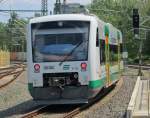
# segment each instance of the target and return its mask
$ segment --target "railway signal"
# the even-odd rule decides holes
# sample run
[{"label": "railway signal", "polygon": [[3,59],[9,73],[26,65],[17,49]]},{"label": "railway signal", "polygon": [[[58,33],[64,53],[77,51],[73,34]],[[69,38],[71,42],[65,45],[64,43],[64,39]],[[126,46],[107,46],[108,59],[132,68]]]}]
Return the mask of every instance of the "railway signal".
[{"label": "railway signal", "polygon": [[143,46],[142,48],[143,42],[143,40],[139,38],[139,28],[140,30],[139,25],[139,16],[138,9],[133,9],[133,22],[134,34],[136,39],[140,39],[140,43],[139,52],[139,70],[138,75],[141,76],[142,76],[142,71],[141,67],[142,63],[142,50]]},{"label": "railway signal", "polygon": [[137,37],[139,34],[139,16],[138,9],[133,9],[133,25],[135,37]]}]

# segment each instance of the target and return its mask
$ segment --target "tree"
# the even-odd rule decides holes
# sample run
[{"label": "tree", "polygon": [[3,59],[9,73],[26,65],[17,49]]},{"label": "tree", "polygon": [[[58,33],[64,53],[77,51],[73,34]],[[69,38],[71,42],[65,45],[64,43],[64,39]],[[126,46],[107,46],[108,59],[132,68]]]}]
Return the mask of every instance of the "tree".
[{"label": "tree", "polygon": [[[138,8],[140,13],[140,16],[144,18],[145,16],[150,15],[150,11],[149,13],[150,7],[150,1],[148,0],[142,0],[144,1],[138,0],[94,0],[92,4],[88,6],[90,12],[96,15],[102,20],[106,22],[108,22],[112,24],[123,32],[123,38],[125,45],[124,47],[128,49],[127,50],[129,53],[129,57],[131,58],[135,58],[138,56],[139,42],[140,41],[135,40],[134,37],[132,29],[132,12],[133,8]],[[145,45],[144,45],[146,49],[148,49],[149,51],[150,47]],[[150,22],[149,21],[145,24],[148,26],[150,26]],[[146,52],[146,54],[149,53],[145,50],[143,50],[145,55]],[[148,44],[148,40],[145,42],[144,43]]]},{"label": "tree", "polygon": [[8,30],[7,31],[9,35],[9,37],[8,37],[11,43],[11,45],[9,45],[10,50],[13,51],[25,51],[26,43],[25,45],[26,41],[25,37],[26,31],[26,23],[28,22],[23,19],[20,19],[16,13],[14,12],[11,13],[11,17],[8,21],[7,28]]}]

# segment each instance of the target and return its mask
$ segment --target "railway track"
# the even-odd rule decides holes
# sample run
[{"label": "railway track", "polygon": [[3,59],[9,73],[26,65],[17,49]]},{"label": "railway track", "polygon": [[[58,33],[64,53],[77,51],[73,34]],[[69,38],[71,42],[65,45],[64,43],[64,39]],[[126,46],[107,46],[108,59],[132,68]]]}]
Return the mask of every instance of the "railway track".
[{"label": "railway track", "polygon": [[16,66],[10,66],[12,67],[0,68],[0,74],[5,71],[12,69],[16,68],[14,67]]},{"label": "railway track", "polygon": [[[149,70],[150,69],[150,65],[143,65],[140,67],[144,70]],[[131,68],[138,69],[139,67],[139,65],[126,65]]]},{"label": "railway track", "polygon": [[22,118],[32,118],[42,113],[46,110],[47,106],[48,107],[50,106],[48,105],[44,106],[39,107],[41,108],[36,109],[31,112],[28,113],[21,117]]},{"label": "railway track", "polygon": [[109,103],[108,102],[120,89],[123,83],[123,79],[121,77],[120,81],[115,85],[117,86],[113,85],[110,87],[106,89],[102,89],[104,90],[93,99],[89,101],[89,103],[84,105],[79,108],[76,109],[62,117],[65,118],[71,118],[78,114],[84,110],[88,109],[90,107],[98,102],[101,102],[101,106],[103,104]]},{"label": "railway track", "polygon": [[[18,65],[17,65],[13,67],[7,68],[9,70],[1,72],[0,75],[0,88],[1,88],[5,87],[11,83],[15,80],[16,80],[19,75],[24,71],[25,66],[24,66],[20,64]],[[13,76],[11,79],[7,77],[12,76]],[[5,68],[4,70],[6,70]]]},{"label": "railway track", "polygon": [[[106,104],[120,89],[123,83],[123,79],[120,79],[116,85],[117,86],[113,85],[110,87],[106,89],[104,89],[93,99],[89,100],[89,103],[88,104],[84,104],[74,109],[70,112],[62,114],[62,118],[71,118],[78,114],[87,109],[98,102],[101,102],[102,99],[105,99],[102,104]],[[47,106],[43,106],[37,109],[26,114],[21,117],[22,118],[32,118],[40,114],[43,114],[48,108],[49,107],[51,106],[49,105]],[[110,92],[113,91],[112,93]]]}]

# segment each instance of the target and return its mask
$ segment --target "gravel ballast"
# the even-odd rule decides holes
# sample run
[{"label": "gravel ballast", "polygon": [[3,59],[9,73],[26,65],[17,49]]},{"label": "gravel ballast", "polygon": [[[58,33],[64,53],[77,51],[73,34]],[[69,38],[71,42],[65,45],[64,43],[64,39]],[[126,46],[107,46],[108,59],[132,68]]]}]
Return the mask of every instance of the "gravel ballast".
[{"label": "gravel ballast", "polygon": [[7,86],[1,89],[0,90],[0,118],[10,117],[12,118],[16,118],[18,117],[27,110],[33,108],[31,107],[35,107],[36,105],[32,100],[32,99],[28,91],[27,86],[27,79],[26,72],[23,72],[14,82]]},{"label": "gravel ballast", "polygon": [[121,88],[108,102],[103,105],[98,105],[102,103],[97,103],[96,106],[97,107],[93,106],[87,110],[76,116],[76,118],[125,118],[126,116],[126,110],[128,106],[130,100],[134,87],[137,77],[135,73],[138,73],[134,71],[136,70],[127,69],[129,70],[125,70],[127,71],[122,74],[126,76],[123,76],[123,84]]},{"label": "gravel ballast", "polygon": [[[126,110],[132,94],[137,77],[137,71],[133,69],[128,69],[123,75],[123,84],[119,91],[106,103],[102,105],[100,102],[97,103],[88,109],[77,115],[76,118],[124,118],[126,115]],[[27,86],[27,81],[26,72],[24,72],[18,79],[5,88],[1,89],[0,90],[0,118],[6,117],[11,118],[17,118],[21,115],[33,108],[35,108],[38,106],[37,105],[32,99],[28,91]],[[58,118],[62,116],[61,109],[60,112],[52,113],[51,112],[49,113],[39,115],[38,118]]]}]

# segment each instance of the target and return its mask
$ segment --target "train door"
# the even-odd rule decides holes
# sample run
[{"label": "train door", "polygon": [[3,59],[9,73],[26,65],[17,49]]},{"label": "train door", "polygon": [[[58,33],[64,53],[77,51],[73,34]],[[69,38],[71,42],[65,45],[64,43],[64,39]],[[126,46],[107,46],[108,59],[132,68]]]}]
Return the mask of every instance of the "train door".
[{"label": "train door", "polygon": [[97,55],[96,59],[97,63],[97,67],[95,68],[98,70],[96,70],[98,74],[98,78],[100,79],[101,77],[101,73],[100,60],[100,42],[99,38],[100,40],[99,33],[99,29],[97,27],[96,36],[96,51]]},{"label": "train door", "polygon": [[102,29],[98,29],[97,32],[97,37],[96,46],[98,46],[100,51],[99,50],[99,54],[100,60],[99,58],[100,64],[101,78],[103,81],[103,85],[107,87],[111,84],[110,81],[111,83],[110,78],[110,66],[109,62],[110,64],[109,59],[109,46],[108,42],[109,38],[108,40],[108,35],[104,38],[102,35],[101,37],[102,33],[100,33],[100,30]]}]

